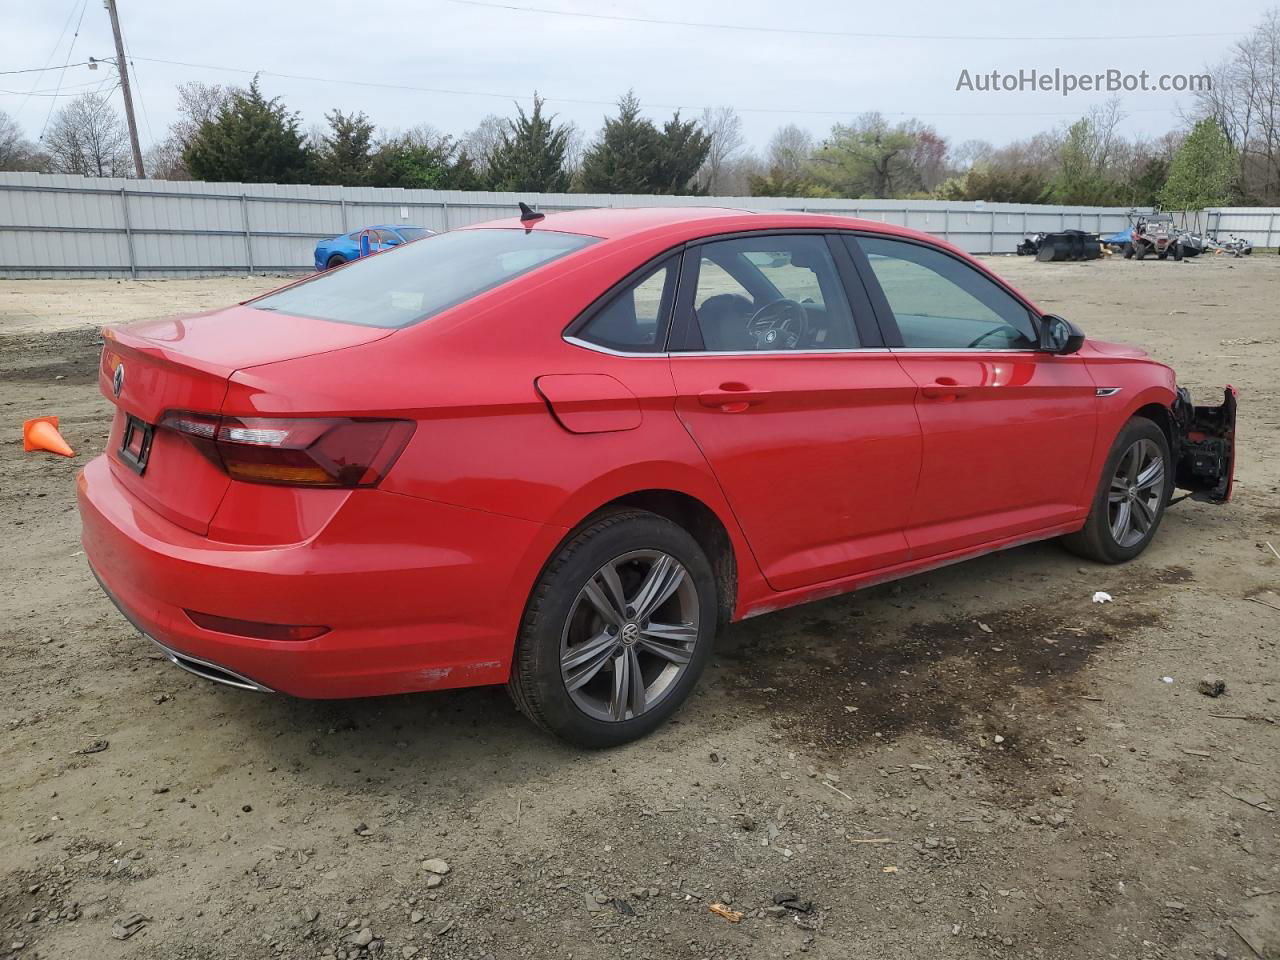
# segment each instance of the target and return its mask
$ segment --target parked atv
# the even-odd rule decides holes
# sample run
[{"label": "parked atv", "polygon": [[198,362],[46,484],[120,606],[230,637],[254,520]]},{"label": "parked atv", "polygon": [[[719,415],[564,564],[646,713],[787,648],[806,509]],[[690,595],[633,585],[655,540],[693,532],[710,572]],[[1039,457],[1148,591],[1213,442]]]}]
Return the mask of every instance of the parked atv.
[{"label": "parked atv", "polygon": [[1154,251],[1160,260],[1166,260],[1171,253],[1175,260],[1183,260],[1183,249],[1180,241],[1182,233],[1175,227],[1172,215],[1157,213],[1138,218],[1132,232],[1132,250],[1125,253],[1126,258],[1131,256],[1141,260]]}]

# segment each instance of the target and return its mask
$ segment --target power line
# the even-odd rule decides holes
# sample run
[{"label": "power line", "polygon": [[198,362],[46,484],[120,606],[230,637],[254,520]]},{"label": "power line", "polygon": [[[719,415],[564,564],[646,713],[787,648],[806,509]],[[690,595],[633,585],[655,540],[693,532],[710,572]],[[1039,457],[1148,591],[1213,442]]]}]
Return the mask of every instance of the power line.
[{"label": "power line", "polygon": [[693,21],[561,10],[517,5],[486,0],[448,0],[454,4],[523,13],[638,24],[726,30],[758,33],[885,40],[1052,42],[1160,40],[1204,38],[1238,37],[1239,33],[1200,32],[1169,34],[1118,34],[1075,36],[1037,36],[887,33],[822,29],[809,29],[713,22]]},{"label": "power line", "polygon": [[16,91],[0,89],[0,94],[6,95],[48,97],[54,98],[78,96],[78,94],[69,91],[82,90],[88,87],[100,85],[101,81],[97,79],[84,83],[71,85],[58,88],[46,88],[42,90]]},{"label": "power line", "polygon": [[[58,37],[45,62],[44,67],[41,71],[29,71],[32,72],[42,72],[49,67],[75,14],[76,6],[76,0],[72,0],[70,10]],[[28,96],[18,107],[15,115],[20,115],[26,107],[30,99]],[[66,66],[64,63],[63,72],[65,72]]]},{"label": "power line", "polygon": [[54,67],[28,68],[16,70],[4,70],[0,71],[0,75],[8,75],[49,72],[54,70],[61,71],[71,68],[87,65],[89,61],[83,61],[78,63],[70,64],[70,63],[60,67]]},{"label": "power line", "polygon": [[[58,90],[60,91],[63,78],[65,77],[65,71],[69,64],[86,10],[88,0],[84,0],[81,6],[80,11],[64,63],[64,69],[58,75]],[[49,125],[55,105],[55,100],[51,100],[50,107],[40,134],[38,140],[42,141]]]},{"label": "power line", "polygon": [[[453,96],[469,96],[528,102],[531,97],[527,94],[507,93],[412,85],[277,72],[148,57],[134,56],[133,60],[199,69],[237,73],[300,81],[339,84],[345,87],[364,87]],[[1022,111],[879,111],[882,115],[900,117],[1079,116],[1080,110],[1048,111],[1044,110]],[[852,115],[850,110],[805,110],[792,107],[779,108],[746,106],[733,108],[740,113],[776,114],[799,116],[827,116],[848,118]],[[612,107],[617,105],[617,100],[607,100],[547,96],[540,98],[550,103]],[[706,110],[706,105],[690,104],[648,103],[648,107],[665,110]],[[1168,113],[1169,108],[1132,108],[1131,113]]]}]

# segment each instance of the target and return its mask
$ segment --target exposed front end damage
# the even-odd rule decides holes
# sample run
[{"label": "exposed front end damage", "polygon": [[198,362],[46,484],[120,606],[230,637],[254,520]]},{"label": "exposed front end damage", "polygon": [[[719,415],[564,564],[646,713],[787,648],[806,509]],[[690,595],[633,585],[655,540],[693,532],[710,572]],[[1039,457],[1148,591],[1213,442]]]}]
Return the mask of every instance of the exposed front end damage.
[{"label": "exposed front end damage", "polygon": [[1231,497],[1234,473],[1237,391],[1229,385],[1225,390],[1222,404],[1215,406],[1195,406],[1186,388],[1178,386],[1172,410],[1173,422],[1173,457],[1175,465],[1175,487],[1188,491],[1191,499],[1212,503],[1224,503]]}]

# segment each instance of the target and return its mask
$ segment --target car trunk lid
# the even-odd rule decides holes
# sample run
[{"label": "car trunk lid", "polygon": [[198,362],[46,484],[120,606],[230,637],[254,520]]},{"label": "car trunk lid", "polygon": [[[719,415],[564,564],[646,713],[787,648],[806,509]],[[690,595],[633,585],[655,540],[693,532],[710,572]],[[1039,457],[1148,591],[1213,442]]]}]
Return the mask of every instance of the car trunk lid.
[{"label": "car trunk lid", "polygon": [[220,413],[230,377],[237,369],[338,350],[384,338],[394,331],[290,316],[242,306],[217,311],[106,328],[99,377],[100,390],[117,407],[106,449],[113,471],[131,493],[165,519],[203,536],[231,482],[225,473],[182,436],[156,427],[166,412],[183,411],[211,414]]}]

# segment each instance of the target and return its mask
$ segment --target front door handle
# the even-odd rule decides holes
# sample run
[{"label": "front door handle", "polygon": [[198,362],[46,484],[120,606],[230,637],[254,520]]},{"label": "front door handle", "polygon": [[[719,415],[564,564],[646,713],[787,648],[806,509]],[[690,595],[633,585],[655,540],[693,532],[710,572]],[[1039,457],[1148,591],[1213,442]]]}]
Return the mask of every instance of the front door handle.
[{"label": "front door handle", "polygon": [[971,391],[970,387],[961,385],[954,379],[947,377],[939,377],[934,383],[922,386],[921,391],[922,396],[929,399],[950,400],[967,395]]},{"label": "front door handle", "polygon": [[721,384],[718,389],[704,391],[698,394],[699,403],[707,407],[718,408],[725,412],[734,413],[742,412],[755,405],[763,403],[770,395],[770,390],[753,390],[743,383],[731,382]]}]

